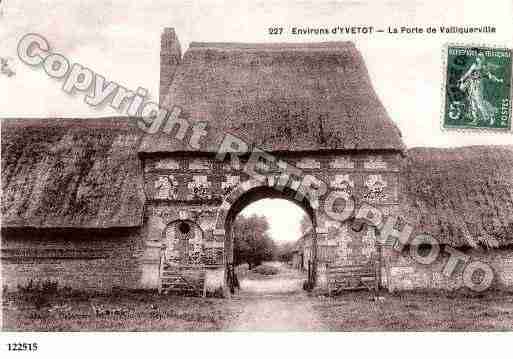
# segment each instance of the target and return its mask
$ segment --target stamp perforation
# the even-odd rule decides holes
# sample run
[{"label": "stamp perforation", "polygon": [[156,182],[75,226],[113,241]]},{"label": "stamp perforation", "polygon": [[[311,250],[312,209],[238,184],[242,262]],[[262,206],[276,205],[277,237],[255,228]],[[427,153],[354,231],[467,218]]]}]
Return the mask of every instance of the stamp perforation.
[{"label": "stamp perforation", "polygon": [[513,67],[510,73],[509,111],[507,121],[508,128],[478,127],[474,127],[452,126],[445,123],[446,114],[447,96],[446,92],[447,84],[448,59],[449,53],[449,47],[474,48],[497,50],[505,50],[513,54],[513,49],[504,45],[491,44],[471,43],[447,42],[442,48],[441,54],[442,58],[441,65],[441,86],[440,90],[441,94],[440,113],[440,127],[443,132],[481,133],[486,132],[496,134],[513,135],[513,120],[512,116],[513,98]]}]

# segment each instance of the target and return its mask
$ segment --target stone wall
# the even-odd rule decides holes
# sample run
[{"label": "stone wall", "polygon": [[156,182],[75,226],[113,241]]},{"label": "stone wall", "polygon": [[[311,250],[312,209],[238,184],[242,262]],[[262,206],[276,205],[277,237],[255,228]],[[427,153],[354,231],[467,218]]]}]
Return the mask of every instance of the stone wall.
[{"label": "stone wall", "polygon": [[25,286],[30,280],[39,281],[49,280],[58,282],[59,287],[68,287],[81,290],[107,291],[115,287],[124,288],[138,288],[141,280],[141,270],[139,261],[143,253],[142,237],[139,229],[97,230],[79,229],[72,230],[24,229],[10,230],[2,229],[1,266],[2,284],[7,286],[9,290],[15,290],[18,285]]},{"label": "stone wall", "polygon": [[461,261],[455,269],[451,276],[446,276],[443,271],[449,260],[450,255],[446,251],[442,249],[441,254],[433,263],[428,265],[419,263],[414,260],[409,253],[408,249],[400,253],[388,249],[384,249],[386,254],[382,270],[382,286],[388,287],[390,291],[403,290],[426,289],[432,289],[455,290],[465,287],[463,279],[463,274],[466,264],[477,261],[490,265],[493,270],[494,275],[494,279],[490,288],[505,290],[513,290],[513,248],[500,249],[479,250],[471,249],[463,250],[457,249],[469,257],[469,261],[465,263]]}]

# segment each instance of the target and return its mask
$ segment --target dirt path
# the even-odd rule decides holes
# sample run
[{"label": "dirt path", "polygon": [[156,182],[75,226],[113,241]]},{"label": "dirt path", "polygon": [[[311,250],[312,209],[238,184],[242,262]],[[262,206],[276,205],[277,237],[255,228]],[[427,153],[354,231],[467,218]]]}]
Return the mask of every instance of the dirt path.
[{"label": "dirt path", "polygon": [[244,307],[242,313],[229,324],[226,330],[233,331],[320,331],[328,329],[320,319],[313,308],[313,301],[301,287],[304,280],[304,275],[279,263],[275,263],[271,265],[279,267],[280,273],[270,278],[262,278],[242,279],[241,284],[241,292],[231,300],[240,300]]}]

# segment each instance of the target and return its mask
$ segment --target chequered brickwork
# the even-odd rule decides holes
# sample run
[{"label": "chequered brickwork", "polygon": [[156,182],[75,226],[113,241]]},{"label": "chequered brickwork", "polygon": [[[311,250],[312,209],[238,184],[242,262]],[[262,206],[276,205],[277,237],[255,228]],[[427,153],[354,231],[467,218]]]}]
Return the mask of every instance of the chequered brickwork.
[{"label": "chequered brickwork", "polygon": [[[153,159],[147,161],[145,170],[146,176],[146,191],[150,199],[176,201],[189,201],[222,200],[226,194],[240,183],[247,181],[249,177],[244,169],[247,163],[243,161],[237,161],[239,166],[234,166],[231,161],[219,162],[210,157],[193,158],[181,157]],[[281,156],[279,159],[301,171],[304,175],[309,174],[325,182],[331,190],[342,190],[350,192],[358,197],[375,204],[396,204],[399,199],[398,189],[399,163],[400,159],[396,156],[343,155],[339,156],[329,155],[320,155],[316,157]],[[279,175],[281,170],[274,161],[265,175]],[[261,170],[268,166],[260,166]],[[292,178],[298,181],[302,178]]]},{"label": "chequered brickwork", "polygon": [[[396,156],[345,155],[339,156],[327,155],[306,157],[298,156],[280,157],[281,160],[307,174],[312,175],[324,181],[328,186],[330,191],[343,191],[353,196],[359,203],[367,202],[387,210],[397,206],[399,200],[398,171],[400,158]],[[227,214],[231,206],[249,190],[263,184],[259,181],[251,180],[244,170],[245,161],[228,161],[221,163],[212,158],[176,158],[175,162],[180,164],[179,169],[175,166],[167,171],[166,175],[182,179],[177,188],[178,197],[175,202],[172,197],[167,204],[161,202],[161,206],[172,208],[183,206],[183,202],[195,203],[197,211],[204,209],[213,210],[219,214],[215,228],[212,227],[212,222],[201,226],[205,234],[217,228],[223,229]],[[374,230],[367,228],[355,230],[352,223],[339,223],[335,221],[324,221],[321,213],[316,213],[319,227],[326,231],[330,243],[336,243],[331,247],[334,254],[330,256],[334,261],[356,264],[369,261],[377,256],[374,240]],[[274,186],[279,180],[280,170],[274,162],[269,166],[260,166],[259,170],[267,168],[265,186]],[[155,166],[151,161],[147,164],[150,181],[154,172],[162,175],[162,166]],[[289,183],[288,187],[298,188],[299,182]]]}]

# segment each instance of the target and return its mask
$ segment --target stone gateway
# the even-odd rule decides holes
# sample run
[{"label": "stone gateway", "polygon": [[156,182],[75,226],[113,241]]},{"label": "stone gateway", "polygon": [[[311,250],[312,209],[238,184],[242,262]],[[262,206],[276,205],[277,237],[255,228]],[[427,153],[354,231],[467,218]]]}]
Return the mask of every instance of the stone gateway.
[{"label": "stone gateway", "polygon": [[[373,276],[374,285],[396,290],[419,288],[460,288],[463,274],[461,267],[449,278],[443,276],[444,257],[429,265],[418,264],[410,258],[408,246],[399,253],[375,240],[380,231],[371,225],[357,226],[353,217],[342,222],[331,219],[320,205],[307,196],[298,195],[301,178],[279,182],[283,164],[324,181],[330,191],[346,192],[358,205],[369,204],[387,216],[396,215],[440,240],[441,245],[454,247],[492,266],[495,273],[494,286],[509,289],[513,282],[513,147],[474,147],[455,149],[405,149],[400,133],[373,90],[362,56],[351,42],[288,44],[192,43],[184,53],[172,28],[164,30],[161,40],[160,104],[169,109],[178,108],[189,123],[206,123],[199,150],[193,150],[183,141],[167,132],[146,133],[137,126],[138,118],[52,119],[2,119],[2,229],[1,265],[3,287],[12,290],[33,280],[51,280],[73,289],[107,291],[116,288],[134,288],[174,292],[188,292],[200,295],[229,288],[233,253],[232,222],[240,211],[261,198],[283,198],[297,203],[310,217],[313,227],[307,240],[312,271],[311,284],[320,288],[351,288],[366,284],[364,276],[343,276],[343,271],[353,267]],[[255,147],[281,160],[262,165],[262,180],[249,176],[245,168]],[[217,153],[227,133],[241,139],[249,148],[220,159]],[[449,218],[442,215],[447,208],[454,215]]]}]

